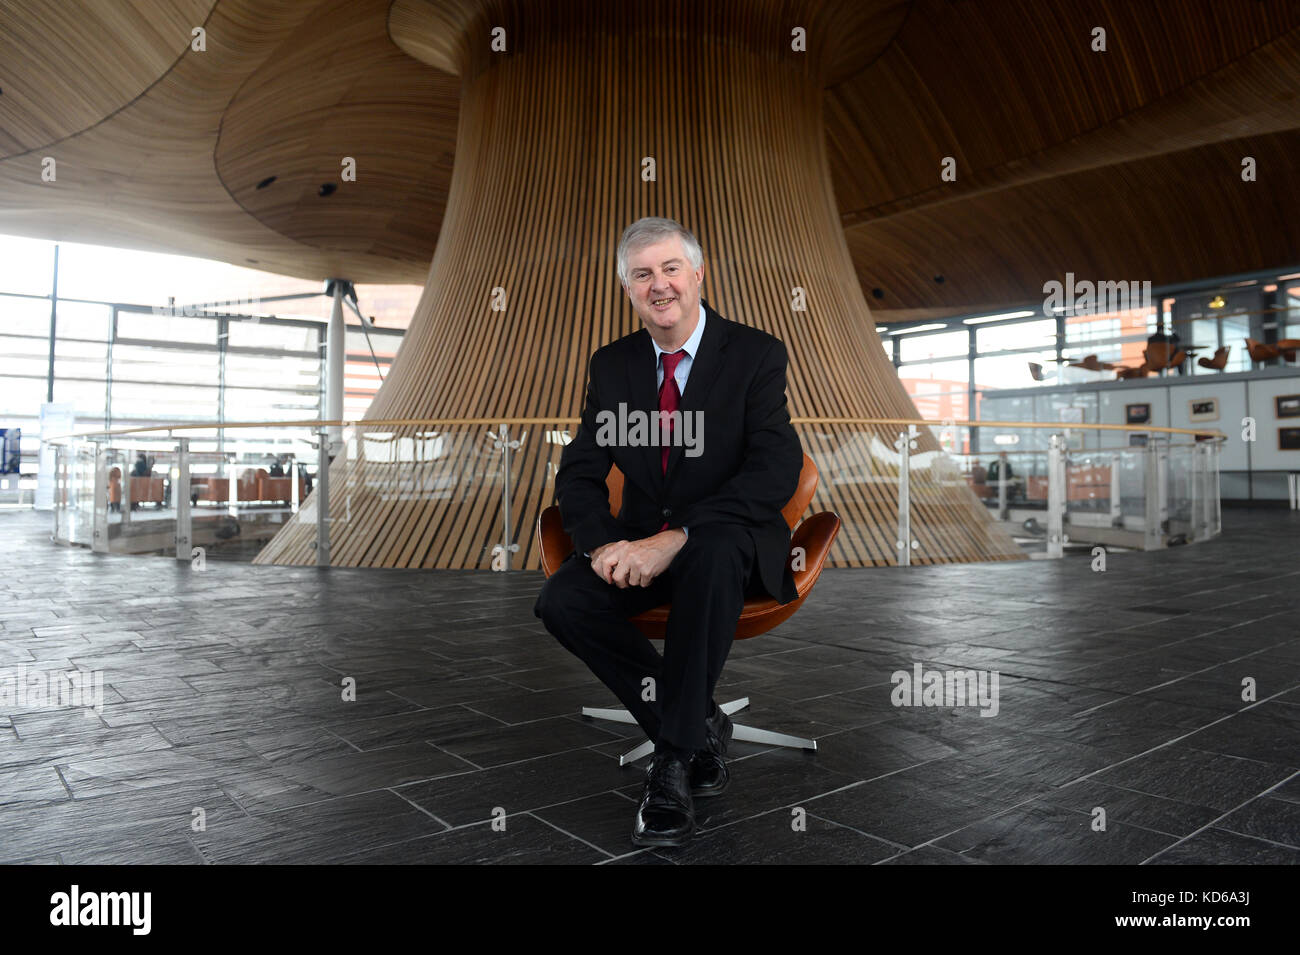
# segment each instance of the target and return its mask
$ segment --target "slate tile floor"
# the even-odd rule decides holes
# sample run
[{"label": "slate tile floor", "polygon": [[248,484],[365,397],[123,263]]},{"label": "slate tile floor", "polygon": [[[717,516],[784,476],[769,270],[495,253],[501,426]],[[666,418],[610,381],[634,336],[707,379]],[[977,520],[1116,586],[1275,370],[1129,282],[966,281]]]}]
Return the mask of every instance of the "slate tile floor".
[{"label": "slate tile floor", "polygon": [[[701,833],[683,850],[635,851],[628,837],[642,774],[616,764],[635,730],[583,720],[578,707],[615,702],[530,614],[540,575],[261,567],[212,561],[204,572],[161,558],[106,557],[50,544],[45,514],[0,513],[0,668],[101,670],[105,681],[103,711],[0,707],[0,862],[125,863],[576,863],[803,862],[900,864],[1296,862],[1300,855],[1300,514],[1228,509],[1219,541],[1150,554],[1111,554],[1107,572],[1092,573],[1088,557],[1016,563],[827,571],[807,607],[772,634],[734,647],[719,698],[750,695],[753,723],[819,738],[817,755],[735,743],[731,792],[698,804]],[[918,662],[931,669],[984,668],[1000,672],[998,714],[987,718],[973,708],[894,707],[890,675]],[[1246,678],[1256,681],[1256,703],[1241,699]],[[356,680],[356,702],[341,698],[348,677]],[[1097,807],[1107,814],[1104,832],[1092,826]]]}]

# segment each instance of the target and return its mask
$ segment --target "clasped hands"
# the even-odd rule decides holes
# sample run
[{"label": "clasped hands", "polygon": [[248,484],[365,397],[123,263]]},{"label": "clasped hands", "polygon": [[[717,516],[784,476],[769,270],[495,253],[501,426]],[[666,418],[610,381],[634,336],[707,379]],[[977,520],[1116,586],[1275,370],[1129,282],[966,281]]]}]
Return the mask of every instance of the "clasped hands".
[{"label": "clasped hands", "polygon": [[605,581],[621,588],[632,586],[647,587],[666,570],[687,540],[686,532],[676,528],[662,531],[649,537],[634,541],[622,540],[601,545],[591,555],[592,570]]}]

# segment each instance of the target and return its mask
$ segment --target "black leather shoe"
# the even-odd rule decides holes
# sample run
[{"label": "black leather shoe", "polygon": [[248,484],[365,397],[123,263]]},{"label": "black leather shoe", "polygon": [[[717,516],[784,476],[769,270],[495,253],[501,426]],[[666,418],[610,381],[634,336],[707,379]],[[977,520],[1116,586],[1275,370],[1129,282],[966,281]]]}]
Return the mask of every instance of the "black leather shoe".
[{"label": "black leather shoe", "polygon": [[691,760],[690,773],[691,794],[695,797],[710,797],[722,794],[728,786],[730,777],[725,758],[729,742],[732,738],[733,726],[729,716],[719,707],[714,717],[706,720],[706,749],[697,751]]},{"label": "black leather shoe", "polygon": [[689,781],[690,769],[682,759],[670,753],[656,753],[649,764],[644,791],[635,819],[632,841],[636,846],[678,846],[687,842],[695,830],[694,810]]}]

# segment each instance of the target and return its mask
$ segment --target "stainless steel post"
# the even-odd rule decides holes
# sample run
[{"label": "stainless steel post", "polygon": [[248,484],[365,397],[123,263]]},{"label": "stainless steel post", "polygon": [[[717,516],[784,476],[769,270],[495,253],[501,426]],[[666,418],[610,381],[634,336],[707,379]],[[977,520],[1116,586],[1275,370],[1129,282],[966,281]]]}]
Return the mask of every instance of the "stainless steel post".
[{"label": "stainless steel post", "polygon": [[123,457],[121,485],[120,519],[121,525],[129,524],[132,506],[131,487],[132,483],[131,476],[131,468],[133,463],[130,458],[129,450]]},{"label": "stainless steel post", "polygon": [[[337,421],[343,419],[344,376],[346,352],[345,339],[345,326],[342,309],[344,290],[344,282],[335,278],[332,282],[332,306],[327,329],[326,352],[326,406],[324,418]],[[329,454],[337,454],[337,445],[341,440],[341,427],[330,427]]]},{"label": "stainless steel post", "polygon": [[999,453],[998,508],[998,519],[1003,522],[1009,520],[1008,497],[1008,484],[1007,475],[1008,457],[1005,451]]},{"label": "stainless steel post", "polygon": [[177,475],[172,491],[172,497],[176,511],[175,538],[176,560],[190,562],[192,555],[192,525],[190,495],[189,438],[178,438]]},{"label": "stainless steel post", "polygon": [[1122,452],[1110,454],[1110,499],[1109,514],[1111,526],[1118,528],[1123,527],[1121,480]]},{"label": "stainless steel post", "polygon": [[509,439],[509,429],[504,423],[499,426],[499,435],[498,444],[502,452],[502,517],[503,537],[501,545],[503,549],[502,557],[505,570],[510,570],[512,537],[511,529],[510,498],[511,494],[510,481],[510,468],[511,446]]},{"label": "stainless steel post", "polygon": [[911,566],[911,552],[916,543],[912,538],[910,530],[910,452],[915,446],[912,430],[913,426],[909,425],[907,431],[899,433],[894,445],[899,451],[898,525],[898,532],[896,544],[899,566]]},{"label": "stainless steel post", "polygon": [[1201,445],[1194,443],[1190,449],[1190,460],[1188,472],[1188,484],[1190,503],[1188,541],[1192,542],[1201,541],[1205,537],[1202,519],[1203,515],[1202,501],[1204,497],[1203,458]]},{"label": "stainless steel post", "polygon": [[1144,550],[1153,550],[1163,548],[1164,542],[1160,519],[1159,460],[1154,441],[1149,438],[1143,455],[1144,467]]},{"label": "stainless steel post", "polygon": [[321,427],[318,433],[319,458],[317,480],[314,490],[316,507],[317,535],[316,562],[317,566],[326,567],[330,565],[329,502],[329,459],[330,435],[327,427]]},{"label": "stainless steel post", "polygon": [[107,465],[107,448],[102,441],[95,442],[94,501],[92,512],[92,551],[100,553],[109,553],[109,529],[108,525],[109,493]]},{"label": "stainless steel post", "polygon": [[1064,438],[1060,433],[1053,433],[1049,438],[1048,463],[1047,538],[1046,554],[1048,558],[1063,558],[1065,495],[1065,466],[1063,450]]}]

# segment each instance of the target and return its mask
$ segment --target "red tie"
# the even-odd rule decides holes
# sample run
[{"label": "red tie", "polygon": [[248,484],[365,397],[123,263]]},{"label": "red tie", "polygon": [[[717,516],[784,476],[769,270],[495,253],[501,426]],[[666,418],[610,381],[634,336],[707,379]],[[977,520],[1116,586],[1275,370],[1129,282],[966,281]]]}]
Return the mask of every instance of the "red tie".
[{"label": "red tie", "polygon": [[[680,393],[675,376],[675,370],[686,353],[683,349],[670,354],[666,353],[662,354],[662,361],[664,372],[664,378],[659,390],[659,409],[661,413],[670,413],[679,410]],[[662,441],[667,437],[661,452],[661,461],[662,471],[666,476],[671,443],[672,419],[661,417],[660,421],[667,421],[666,432],[662,425],[659,433]]]}]

